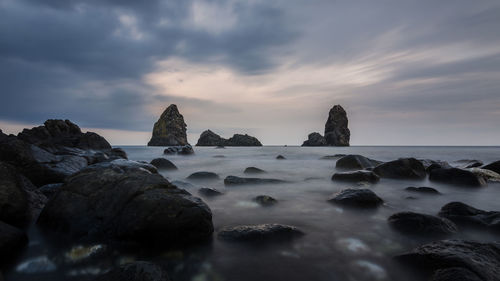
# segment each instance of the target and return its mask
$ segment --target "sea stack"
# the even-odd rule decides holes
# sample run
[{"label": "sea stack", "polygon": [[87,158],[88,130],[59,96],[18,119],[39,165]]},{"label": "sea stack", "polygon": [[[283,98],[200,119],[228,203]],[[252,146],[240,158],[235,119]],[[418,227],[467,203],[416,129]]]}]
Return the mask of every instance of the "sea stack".
[{"label": "sea stack", "polygon": [[201,134],[196,146],[262,146],[261,142],[255,137],[251,136],[247,134],[234,134],[231,138],[227,139],[223,138],[219,135],[210,130],[206,130]]},{"label": "sea stack", "polygon": [[327,121],[325,125],[325,132],[324,136],[326,140],[327,145],[334,146],[349,146],[350,135],[350,131],[348,128],[348,121],[346,111],[339,105],[335,105],[330,109],[329,114]]},{"label": "sea stack", "polygon": [[188,144],[187,140],[186,129],[187,125],[185,124],[183,116],[179,112],[177,107],[175,104],[171,104],[171,105],[167,107],[158,120],[154,125],[153,130],[152,137],[150,141],[148,142],[148,146],[183,146]]}]

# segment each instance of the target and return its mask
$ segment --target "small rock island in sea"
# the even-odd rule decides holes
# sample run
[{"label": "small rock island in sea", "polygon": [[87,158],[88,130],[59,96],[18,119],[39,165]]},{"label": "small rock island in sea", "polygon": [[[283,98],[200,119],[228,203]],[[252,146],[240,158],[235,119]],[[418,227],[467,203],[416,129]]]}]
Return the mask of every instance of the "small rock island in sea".
[{"label": "small rock island in sea", "polygon": [[167,107],[158,120],[154,125],[153,130],[152,137],[150,141],[148,142],[148,146],[181,146],[188,145],[186,130],[187,125],[185,124],[183,116],[179,112],[177,107],[175,104],[171,104],[171,105]]},{"label": "small rock island in sea", "polygon": [[206,130],[201,134],[196,146],[262,146],[261,142],[256,138],[252,136],[245,134],[234,134],[231,138],[227,139],[223,138],[210,130]]},{"label": "small rock island in sea", "polygon": [[314,132],[308,135],[308,140],[304,141],[303,146],[349,146],[350,136],[350,131],[348,128],[348,121],[347,114],[343,107],[339,105],[335,105],[330,109],[328,118],[325,125],[324,137],[320,133]]}]

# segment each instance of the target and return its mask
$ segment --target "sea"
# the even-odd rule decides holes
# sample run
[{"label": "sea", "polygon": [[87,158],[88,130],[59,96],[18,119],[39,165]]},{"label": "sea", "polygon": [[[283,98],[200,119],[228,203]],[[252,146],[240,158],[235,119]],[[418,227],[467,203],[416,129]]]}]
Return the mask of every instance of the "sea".
[{"label": "sea", "polygon": [[[436,215],[442,206],[453,201],[459,201],[480,209],[500,211],[500,183],[492,183],[480,188],[469,188],[435,183],[428,180],[400,180],[382,179],[374,185],[335,182],[330,179],[336,171],[335,165],[337,158],[322,159],[324,156],[340,154],[359,154],[382,162],[408,157],[446,161],[453,165],[462,165],[461,160],[473,159],[482,161],[486,164],[500,159],[500,147],[392,146],[310,147],[286,146],[238,147],[215,148],[211,147],[196,147],[193,155],[163,155],[163,147],[123,146],[130,160],[148,161],[165,156],[179,168],[174,171],[159,171],[164,177],[203,200],[211,208],[215,231],[212,240],[187,248],[162,250],[113,248],[109,245],[82,244],[74,245],[58,235],[42,232],[35,224],[28,229],[30,241],[26,250],[18,257],[12,260],[4,275],[5,281],[26,280],[90,280],[116,266],[134,260],[154,261],[167,267],[171,280],[209,281],[305,281],[310,281],[427,280],[425,275],[397,263],[393,257],[433,240],[428,237],[412,237],[397,232],[388,225],[387,218],[396,212],[407,211]],[[217,238],[217,233],[222,227],[264,223],[277,223],[297,226],[305,235],[289,241],[253,244],[223,241]],[[327,201],[333,194],[347,188],[369,188],[385,201],[384,205],[374,210],[346,209]],[[257,167],[267,172],[257,177],[282,179],[287,183],[259,185],[225,186],[223,179],[230,175],[245,177],[244,170],[248,167]],[[482,231],[463,228],[449,239],[468,239],[485,242],[499,240],[498,236]],[[197,171],[216,172],[221,178],[216,180],[192,181],[185,178]],[[442,195],[415,194],[404,190],[410,186],[428,186],[436,188]],[[257,195],[267,195],[279,200],[275,206],[264,207],[253,201]],[[204,197],[197,191],[202,187],[214,188],[224,193],[220,196]],[[282,155],[287,159],[277,160],[277,155]]]}]

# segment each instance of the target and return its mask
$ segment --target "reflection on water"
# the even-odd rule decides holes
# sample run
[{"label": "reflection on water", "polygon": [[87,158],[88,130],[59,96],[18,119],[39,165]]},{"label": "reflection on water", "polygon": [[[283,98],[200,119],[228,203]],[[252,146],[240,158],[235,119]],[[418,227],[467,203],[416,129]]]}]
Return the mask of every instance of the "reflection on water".
[{"label": "reflection on water", "polygon": [[[359,154],[382,161],[393,160],[402,157],[410,157],[448,161],[453,164],[462,159],[478,159],[486,163],[500,159],[500,148],[490,147],[323,147],[316,148],[286,147],[235,148],[217,149],[207,147],[196,149],[196,154],[191,156],[167,156],[180,170],[161,172],[167,178],[193,194],[201,197],[212,209],[215,229],[243,224],[282,223],[299,227],[306,235],[292,241],[280,243],[250,245],[218,240],[215,235],[211,242],[188,249],[174,249],[158,251],[101,245],[72,244],[59,235],[42,233],[34,225],[29,230],[30,244],[20,258],[14,261],[5,275],[6,280],[88,280],[120,264],[136,260],[151,260],[166,266],[173,280],[289,280],[422,280],[396,265],[390,257],[429,241],[424,238],[418,240],[395,232],[387,226],[387,217],[396,212],[409,211],[436,214],[443,205],[452,201],[460,201],[485,210],[500,210],[497,199],[500,195],[500,184],[493,184],[476,190],[430,183],[427,179],[421,181],[391,180],[383,179],[375,185],[362,185],[332,182],[330,178],[335,171],[335,159],[320,160],[322,156],[338,154]],[[344,208],[330,204],[326,200],[334,193],[346,188],[370,188],[386,202],[383,206],[375,210],[363,211]],[[229,175],[245,177],[244,168],[252,166],[262,169],[268,172],[257,176],[287,180],[284,184],[264,185],[224,186],[223,179]],[[125,147],[130,159],[149,161],[162,155],[163,148]],[[464,229],[451,238],[461,238],[489,241],[496,239],[491,234]],[[218,173],[221,178],[217,180],[195,181],[186,180],[187,176],[196,171],[206,171]],[[403,189],[409,186],[430,186],[439,190],[443,195],[439,196],[407,192]],[[269,208],[261,206],[253,200],[257,195],[268,195],[278,200],[277,204]],[[225,193],[221,196],[203,197],[197,192],[200,187],[214,188]],[[276,160],[278,154],[284,155],[287,160]]]}]

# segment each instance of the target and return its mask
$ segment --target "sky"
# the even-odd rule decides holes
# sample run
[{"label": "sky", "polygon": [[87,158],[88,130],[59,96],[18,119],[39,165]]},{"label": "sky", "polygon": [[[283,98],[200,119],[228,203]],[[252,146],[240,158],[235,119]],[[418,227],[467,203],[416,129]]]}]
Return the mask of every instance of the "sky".
[{"label": "sky", "polygon": [[440,0],[358,0],[274,0],[205,0],[144,0],[0,0],[0,127],[4,132],[17,133],[23,128],[39,125],[49,118],[70,119],[84,129],[97,132],[116,145],[136,144],[143,145],[149,140],[154,122],[170,103],[177,105],[187,124],[189,143],[195,143],[203,130],[210,129],[226,138],[238,132],[256,136],[264,144],[301,144],[311,132],[323,132],[329,109],[339,103],[347,110],[352,145],[500,145],[500,1]]}]

